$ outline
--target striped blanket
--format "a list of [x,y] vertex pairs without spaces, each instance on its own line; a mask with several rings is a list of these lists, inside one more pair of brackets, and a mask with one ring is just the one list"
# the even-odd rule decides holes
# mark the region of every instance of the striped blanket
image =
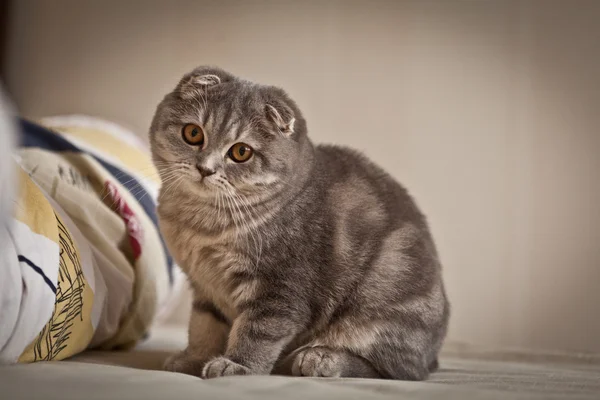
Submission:
[[146,335],[152,325],[175,300],[184,277],[171,259],[158,231],[155,204],[159,181],[145,146],[130,132],[114,124],[92,118],[75,116],[44,119],[38,124],[22,120],[18,122],[20,144],[15,157],[17,190],[14,194],[12,219],[8,221],[8,236],[0,244],[0,363],[28,362],[64,359],[89,348],[115,349],[131,347]]

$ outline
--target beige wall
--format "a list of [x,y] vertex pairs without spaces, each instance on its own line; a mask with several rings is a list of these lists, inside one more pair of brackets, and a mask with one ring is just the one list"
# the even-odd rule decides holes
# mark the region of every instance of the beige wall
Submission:
[[217,64],[249,78],[285,87],[304,109],[315,141],[338,142],[361,149],[409,187],[429,217],[445,266],[446,281],[454,308],[449,340],[487,346],[600,352],[600,178],[600,1],[457,0],[373,1],[237,1],[143,1],[19,0],[14,10],[17,24],[13,26],[8,68],[9,86],[24,114],[35,116],[72,112],[91,113],[126,123],[144,136],[157,103],[183,73],[199,64]]

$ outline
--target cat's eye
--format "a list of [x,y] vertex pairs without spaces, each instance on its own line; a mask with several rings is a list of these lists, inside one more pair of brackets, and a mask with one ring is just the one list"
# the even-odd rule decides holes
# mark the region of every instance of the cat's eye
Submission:
[[253,149],[248,145],[244,143],[235,143],[229,150],[227,154],[234,162],[241,163],[249,160],[253,153]]
[[203,131],[201,127],[195,124],[187,124],[183,127],[182,134],[183,138],[186,143],[193,146],[203,146],[205,141],[205,136]]

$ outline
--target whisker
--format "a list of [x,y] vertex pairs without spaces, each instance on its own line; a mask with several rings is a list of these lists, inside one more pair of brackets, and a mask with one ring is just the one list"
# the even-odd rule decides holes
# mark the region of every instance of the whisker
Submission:
[[[241,218],[241,222],[244,224],[248,231],[250,237],[254,243],[255,247],[255,254],[257,258],[256,263],[257,268],[260,261],[260,256],[262,252],[262,238],[260,237],[260,233],[255,226],[251,226],[249,222]],[[240,204],[240,200],[236,199],[237,194],[233,190],[233,188],[230,184],[229,190],[232,202],[233,202],[241,217],[243,213]],[[247,207],[245,207],[249,215],[252,216]],[[243,203],[242,206],[246,206]]]
[[[256,208],[251,205],[248,201],[239,195],[236,195],[241,204],[245,207],[250,216],[254,217],[263,224],[267,222],[266,218],[260,214]],[[256,245],[258,246],[257,253],[258,253],[257,258],[257,265],[259,263],[263,248],[263,242],[258,225],[254,223],[253,228],[254,232],[255,231],[260,243]]]

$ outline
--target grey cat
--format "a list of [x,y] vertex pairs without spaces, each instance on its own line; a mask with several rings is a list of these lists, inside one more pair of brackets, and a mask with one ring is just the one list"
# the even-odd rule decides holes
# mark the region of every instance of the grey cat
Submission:
[[161,228],[171,252],[188,276],[194,296],[187,349],[167,360],[165,369],[208,378],[231,375],[276,373],[300,376],[346,377],[421,380],[437,367],[437,356],[447,329],[449,313],[438,256],[425,219],[406,190],[391,177],[356,151],[331,145],[313,145],[307,135],[307,124],[295,102],[281,89],[242,80],[218,68],[200,67],[183,77],[179,84],[159,105],[150,130],[153,158],[163,181],[158,210]]

